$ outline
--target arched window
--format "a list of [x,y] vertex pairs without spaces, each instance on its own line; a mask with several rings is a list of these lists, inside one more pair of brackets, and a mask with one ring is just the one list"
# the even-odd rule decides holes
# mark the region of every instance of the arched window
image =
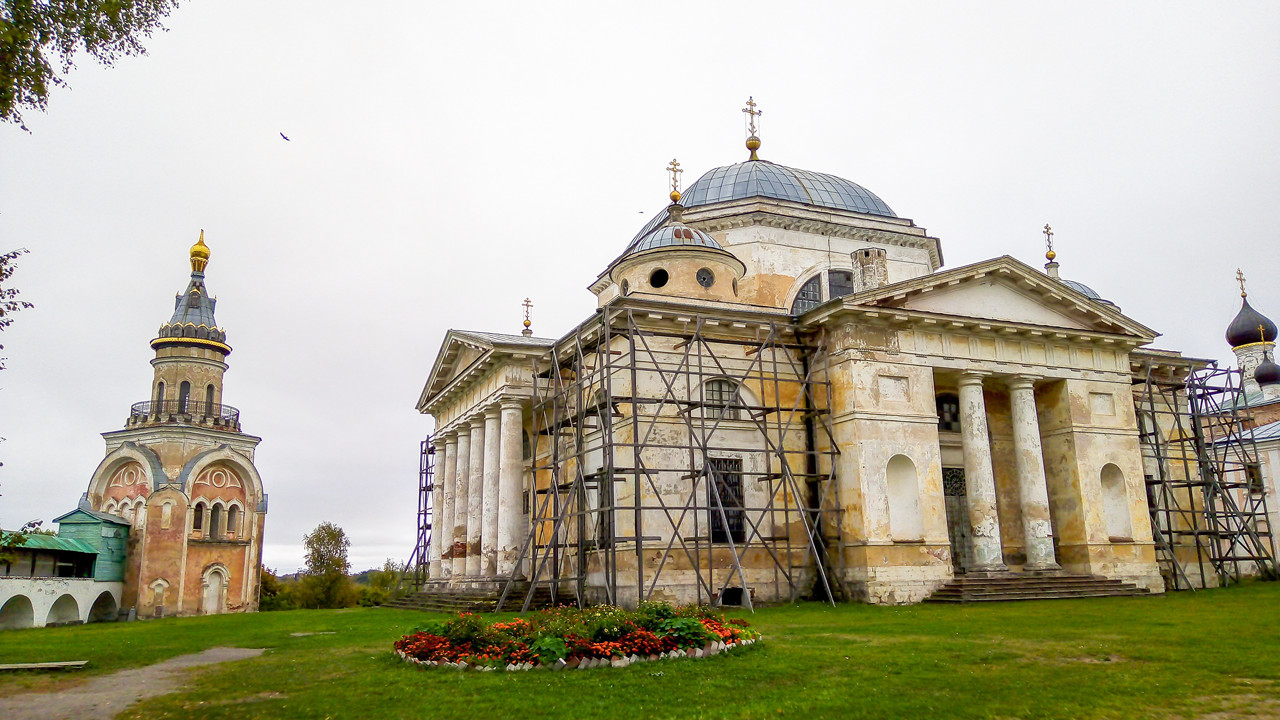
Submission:
[[212,539],[223,539],[222,508],[221,504],[215,504],[211,507],[208,537]]
[[1132,540],[1132,525],[1124,474],[1116,464],[1108,463],[1102,468],[1101,479],[1105,521],[1109,538],[1113,540]]
[[889,516],[890,534],[893,539],[899,541],[915,541],[923,539],[923,528],[920,510],[917,471],[913,462],[906,455],[895,455],[888,462],[886,472],[886,482],[889,505]]
[[162,403],[164,401],[165,391],[165,383],[161,381],[157,383],[155,397],[155,401],[158,403]]
[[189,398],[191,387],[190,383],[187,381],[183,381],[180,385],[178,404],[178,411],[182,413],[187,412]]
[[855,293],[854,280],[853,272],[840,270],[830,270],[828,273],[828,279],[829,299],[834,299]]
[[938,431],[943,432],[961,432],[960,419],[960,408],[958,395],[947,393],[936,396],[936,406],[938,418]]
[[192,530],[199,531],[203,529],[204,522],[205,506],[203,502],[199,502],[194,506]]
[[793,302],[790,314],[799,315],[817,306],[822,303],[821,290],[821,275],[816,275],[804,283],[800,288]]
[[227,518],[227,533],[233,537],[239,537],[240,533],[239,531],[240,513],[238,506],[233,505],[228,509]]
[[715,379],[707,382],[704,386],[704,416],[709,418],[738,419],[742,403],[737,382],[725,379]]
[[215,388],[213,384],[209,384],[206,389],[205,398],[205,414],[208,416],[215,416],[214,406]]

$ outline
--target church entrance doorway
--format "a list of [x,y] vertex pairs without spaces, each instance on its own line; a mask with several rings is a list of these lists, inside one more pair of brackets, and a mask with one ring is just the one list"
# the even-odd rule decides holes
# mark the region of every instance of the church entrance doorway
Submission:
[[207,572],[204,581],[204,591],[202,601],[202,614],[218,614],[223,612],[223,601],[225,586],[225,576],[216,568]]
[[943,473],[944,495],[948,534],[952,552],[953,569],[955,573],[963,573],[970,562],[970,525],[968,515],[966,482],[963,468],[944,468]]

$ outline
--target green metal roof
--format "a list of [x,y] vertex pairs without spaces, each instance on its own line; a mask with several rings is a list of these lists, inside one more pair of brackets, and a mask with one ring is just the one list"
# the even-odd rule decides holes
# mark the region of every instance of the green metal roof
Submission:
[[23,544],[16,546],[23,549],[65,551],[98,555],[98,550],[86,541],[64,538],[55,535],[29,534]]

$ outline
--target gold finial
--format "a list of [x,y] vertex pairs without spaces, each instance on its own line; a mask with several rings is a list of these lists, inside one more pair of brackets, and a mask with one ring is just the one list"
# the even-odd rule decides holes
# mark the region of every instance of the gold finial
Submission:
[[201,229],[199,238],[197,243],[190,248],[190,259],[193,272],[203,272],[208,262],[210,255],[210,250],[204,242],[204,231]]
[[531,324],[531,312],[532,304],[529,298],[527,298],[523,301],[522,305],[524,309],[524,315],[522,335],[528,337],[532,335]]
[[1247,293],[1245,287],[1245,278],[1241,270],[1238,268],[1236,273],[1236,277],[1241,289],[1241,298],[1247,298]]
[[670,174],[672,190],[670,194],[671,202],[678,203],[681,198],[681,194],[679,190],[679,175],[683,172],[677,160],[674,158],[666,168]]
[[1045,236],[1046,246],[1047,246],[1046,259],[1052,262],[1056,257],[1056,253],[1053,249],[1052,241],[1053,233],[1052,229],[1049,224],[1046,224],[1042,232]]
[[758,127],[757,129],[756,118],[762,115],[763,111],[756,109],[757,105],[753,100],[753,96],[749,96],[746,107],[741,110],[747,115],[747,128],[749,135],[746,141],[746,146],[750,152],[750,156],[749,160],[754,161],[759,160],[757,151],[762,143],[757,135]]

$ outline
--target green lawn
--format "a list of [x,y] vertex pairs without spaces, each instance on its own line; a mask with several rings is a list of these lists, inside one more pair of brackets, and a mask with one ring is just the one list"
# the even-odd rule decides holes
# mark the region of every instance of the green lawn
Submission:
[[[389,609],[300,611],[0,632],[0,662],[89,659],[91,669],[70,675],[0,675],[0,695],[28,689],[53,689],[92,674],[139,666],[217,645],[270,648],[262,657],[197,670],[183,692],[144,701],[123,716],[141,718],[462,718],[838,718],[1224,718],[1280,717],[1280,583],[1258,583],[1230,589],[1147,598],[1119,598],[961,606],[872,607],[807,604],[761,610],[751,618],[766,636],[762,644],[704,660],[645,663],[622,669],[480,673],[414,668],[391,656],[391,643],[426,615]],[[336,634],[292,637],[293,632],[332,632]]]

